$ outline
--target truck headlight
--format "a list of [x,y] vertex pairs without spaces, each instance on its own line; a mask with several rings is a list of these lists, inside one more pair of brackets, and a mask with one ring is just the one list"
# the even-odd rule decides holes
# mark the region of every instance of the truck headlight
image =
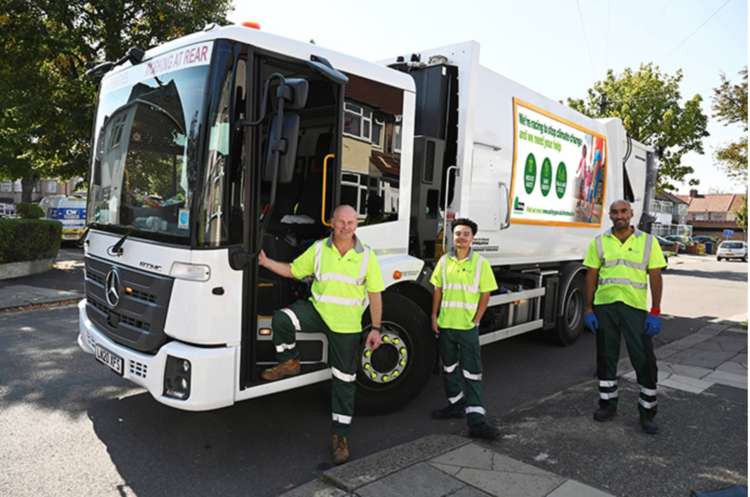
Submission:
[[191,374],[191,365],[189,360],[171,356],[167,356],[164,375],[164,396],[186,401],[190,394]]
[[195,264],[180,262],[174,262],[171,268],[170,275],[176,278],[194,281],[208,281],[210,278],[210,267],[202,264]]

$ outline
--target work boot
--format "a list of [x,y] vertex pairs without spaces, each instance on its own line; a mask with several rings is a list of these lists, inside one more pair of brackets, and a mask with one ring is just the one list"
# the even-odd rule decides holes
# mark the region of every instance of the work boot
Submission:
[[344,463],[348,461],[349,457],[348,441],[347,437],[341,436],[333,433],[332,440],[332,459],[334,464],[339,465]]
[[478,438],[486,440],[495,440],[499,437],[500,433],[499,429],[495,426],[490,424],[485,421],[483,421],[475,425],[469,427],[469,436],[472,438]]
[[647,434],[652,435],[657,434],[659,430],[657,425],[654,420],[654,417],[649,415],[644,414],[640,413],[640,422],[642,430]]
[[599,408],[594,412],[593,417],[595,421],[602,422],[608,421],[612,419],[616,414],[617,406],[612,404],[600,404]]
[[262,379],[268,381],[272,381],[299,374],[300,370],[300,363],[299,359],[294,358],[285,361],[271,368],[264,370],[261,374]]
[[437,420],[452,419],[459,419],[465,417],[465,410],[466,406],[465,402],[458,402],[454,404],[450,404],[444,407],[439,409],[433,410],[431,414],[432,418]]

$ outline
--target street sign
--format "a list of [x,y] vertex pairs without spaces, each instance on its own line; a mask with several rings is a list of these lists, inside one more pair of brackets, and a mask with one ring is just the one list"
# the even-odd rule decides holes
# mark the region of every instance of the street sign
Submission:
[[733,236],[734,232],[733,230],[729,229],[724,229],[723,232],[723,236],[726,238],[730,238]]

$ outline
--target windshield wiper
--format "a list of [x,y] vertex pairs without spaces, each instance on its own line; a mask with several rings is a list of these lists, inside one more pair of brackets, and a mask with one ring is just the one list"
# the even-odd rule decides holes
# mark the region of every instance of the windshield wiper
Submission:
[[125,55],[116,61],[107,61],[100,63],[85,72],[86,76],[92,76],[104,73],[117,66],[129,60],[133,66],[134,66],[140,63],[145,55],[145,50],[135,47],[130,47]]
[[132,231],[128,230],[120,239],[117,243],[107,249],[107,252],[109,255],[120,256],[123,254],[122,246]]

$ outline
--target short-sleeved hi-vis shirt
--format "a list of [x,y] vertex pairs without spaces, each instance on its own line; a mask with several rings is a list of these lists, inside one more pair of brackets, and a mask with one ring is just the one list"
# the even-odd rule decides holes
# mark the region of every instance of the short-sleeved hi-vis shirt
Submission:
[[622,243],[610,230],[598,236],[590,244],[583,263],[586,267],[599,269],[598,284],[594,299],[594,305],[602,305],[617,302],[621,302],[638,309],[647,310],[648,270],[666,267],[666,262],[658,242],[654,236],[637,230]]
[[294,278],[301,279],[310,276],[314,277],[310,300],[326,324],[332,331],[340,333],[361,333],[361,319],[368,302],[367,292],[382,292],[385,286],[375,252],[355,238],[355,246],[342,256],[330,238],[317,241],[291,263],[291,271]]
[[472,250],[467,257],[460,260],[456,257],[455,253],[441,257],[432,274],[430,281],[434,286],[442,289],[442,298],[438,318],[438,327],[460,330],[468,330],[475,327],[473,320],[477,309],[481,294],[498,289],[496,281],[489,262],[483,257]]

